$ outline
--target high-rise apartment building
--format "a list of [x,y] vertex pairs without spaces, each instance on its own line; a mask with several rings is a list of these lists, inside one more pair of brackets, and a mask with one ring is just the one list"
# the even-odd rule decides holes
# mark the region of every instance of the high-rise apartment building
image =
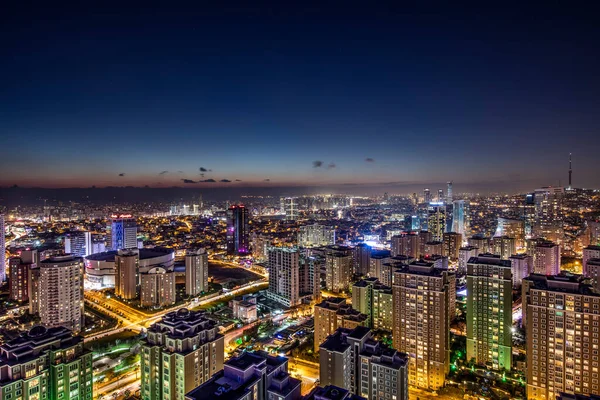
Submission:
[[70,255],[52,257],[40,262],[39,293],[39,312],[42,325],[49,328],[62,326],[76,333],[80,333],[83,327],[84,315],[83,278],[83,258]]
[[335,244],[335,228],[319,224],[301,226],[299,229],[297,242],[299,247],[313,247],[333,245]]
[[162,266],[156,266],[146,271],[139,272],[140,284],[140,305],[143,307],[164,307],[174,305],[176,301],[175,280],[175,273],[173,267],[169,268]]
[[5,224],[4,215],[0,213],[0,284],[6,280],[6,253],[5,232]]
[[443,202],[433,202],[429,203],[428,210],[428,230],[432,236],[435,241],[443,241],[443,234],[446,230],[446,208]]
[[391,239],[391,255],[394,256],[403,255],[415,258],[418,258],[419,254],[419,238],[418,234],[412,232],[394,236]]
[[528,276],[532,272],[533,268],[533,258],[526,254],[516,254],[509,257],[509,261],[511,262],[511,268],[513,279],[513,288],[517,289],[521,287],[522,280]]
[[22,303],[29,301],[29,291],[28,284],[29,270],[33,264],[25,264],[20,257],[13,257],[8,260],[9,270],[9,296],[10,300]]
[[556,229],[560,224],[562,220],[562,216],[560,210],[563,198],[564,198],[564,187],[543,187],[545,188],[536,189],[534,193],[535,213],[533,230],[534,236],[544,237],[548,237],[548,233]]
[[211,398],[233,400],[301,400],[301,381],[291,376],[288,371],[288,360],[284,357],[274,357],[265,352],[259,351],[257,352],[246,352],[225,362],[222,370],[209,380],[190,392],[185,396],[185,400],[203,400]]
[[283,210],[286,220],[293,221],[297,220],[299,217],[299,207],[298,198],[294,197],[285,197],[287,198],[282,198]]
[[460,247],[461,249],[462,243],[462,235],[456,232],[448,232],[443,234],[443,250],[441,254],[447,257],[453,261],[458,260],[459,252]]
[[272,242],[271,238],[266,235],[258,234],[254,233],[251,240],[252,254],[255,262],[264,262],[268,260],[268,249],[272,246]]
[[387,331],[391,332],[393,325],[393,297],[391,287],[382,284],[375,278],[367,278],[354,284],[352,288],[352,307],[359,312],[368,316],[369,320],[368,326],[374,329],[379,330]]
[[504,236],[497,237],[492,237],[492,249],[491,253],[494,254],[499,255],[501,259],[507,260],[512,255],[516,254],[516,239],[512,237]]
[[365,327],[358,327],[354,329],[339,328],[321,344],[319,351],[320,367],[320,383],[326,385],[332,385],[347,388],[350,392],[368,399],[387,399],[408,400],[408,367],[409,359],[407,355],[396,351],[373,339],[372,333]]
[[427,243],[434,241],[433,236],[431,232],[423,230],[422,230],[418,232],[418,253],[415,257],[415,258],[419,258],[424,256],[426,254],[425,249]]
[[416,261],[395,271],[393,290],[394,319],[393,330],[394,347],[400,351],[408,354],[410,358],[409,367],[409,384],[418,387],[436,390],[444,385],[445,377],[449,370],[450,352],[450,343],[449,338],[450,322],[455,314],[455,307],[456,285],[454,273],[441,269],[434,268],[433,263],[421,262]]
[[533,271],[535,273],[547,275],[557,275],[560,273],[561,261],[560,246],[554,242],[542,241],[544,242],[539,242],[535,245],[533,259],[534,266]]
[[600,293],[600,258],[593,258],[586,261],[586,277],[590,278],[590,282],[593,289],[598,293]]
[[299,251],[295,248],[274,247],[269,249],[268,255],[269,263],[269,286],[266,293],[267,297],[280,303],[288,307],[292,307],[301,303],[299,286],[300,276]]
[[91,232],[85,231],[74,231],[67,234],[64,239],[64,249],[66,254],[72,254],[79,257],[86,257],[92,253],[92,239]]
[[115,267],[116,271],[115,276],[115,295],[125,300],[129,300],[137,298],[139,294],[139,250],[120,250],[115,257]]
[[227,250],[227,255],[246,255],[249,251],[249,237],[248,214],[247,208],[243,205],[231,205],[227,212],[227,230],[226,234]]
[[181,309],[167,314],[148,329],[146,338],[142,341],[141,352],[141,398],[152,400],[184,400],[186,393],[208,381],[211,377],[223,369],[224,351],[224,337],[219,332],[217,323],[209,319],[201,312],[195,312],[185,309]]
[[525,234],[525,219],[517,219],[498,217],[498,223],[496,231],[494,236],[499,237],[505,236],[510,237],[515,239],[515,244],[518,249],[524,248]]
[[583,254],[582,267],[583,275],[587,277],[592,277],[588,270],[588,261],[592,259],[600,259],[600,245],[589,245],[583,249]]
[[370,257],[369,264],[369,277],[373,277],[385,284],[391,284],[391,276],[385,273],[383,265],[390,262],[391,258],[391,253],[387,250],[373,250]]
[[364,243],[361,243],[354,247],[353,252],[353,263],[355,268],[353,273],[363,276],[367,275],[369,272],[370,261],[369,263],[371,252],[372,250],[370,246]]
[[477,364],[486,366],[495,370],[505,369],[510,371],[512,363],[512,282],[511,261],[500,259],[500,256],[488,254],[481,254],[470,259],[467,266],[467,360],[474,359]]
[[423,194],[424,203],[428,204],[432,201],[430,189],[429,188],[425,188]]
[[459,274],[466,274],[467,270],[467,264],[470,258],[475,257],[479,254],[479,248],[472,246],[466,246],[459,249],[458,270]]
[[186,251],[185,262],[186,296],[196,296],[208,290],[208,255],[205,249],[201,248],[200,249],[190,250]]
[[73,336],[71,331],[63,327],[46,328],[42,326],[35,326],[28,332],[0,346],[0,399],[29,400],[93,400],[93,386],[92,353],[84,349],[83,338],[79,336]]
[[452,231],[461,234],[464,239],[470,232],[469,202],[466,200],[456,200],[451,204],[453,204],[452,225]]
[[452,181],[448,181],[450,182],[447,182],[447,190],[446,201],[448,204],[452,204],[453,202],[453,192],[452,185],[453,185]]
[[523,280],[522,292],[523,310],[523,324],[527,332],[527,398],[533,400],[546,400],[555,399],[561,393],[588,395],[600,395],[600,362],[598,358],[598,338],[600,334],[600,295],[594,293],[588,285],[584,284],[580,276],[568,275],[549,276],[533,274]]
[[325,281],[327,290],[337,293],[348,290],[349,288],[353,270],[353,266],[352,249],[345,246],[328,246],[325,251],[325,271],[326,277]]
[[444,251],[444,245],[442,241],[430,241],[425,244],[424,253],[421,257],[427,257],[435,255],[442,255]]
[[137,224],[135,219],[129,214],[124,214],[116,215],[117,214],[111,216],[111,222],[108,242],[111,246],[111,250],[132,249],[137,248]]
[[319,346],[334,332],[339,328],[345,328],[352,329],[358,326],[367,326],[369,323],[369,317],[352,308],[344,298],[335,298],[331,297],[314,306],[314,349],[315,353],[319,351]]
[[493,248],[492,250],[490,244],[490,240],[488,237],[478,236],[480,235],[476,235],[471,237],[468,239],[468,245],[479,249],[479,253],[483,254],[484,253],[488,253],[492,252]]

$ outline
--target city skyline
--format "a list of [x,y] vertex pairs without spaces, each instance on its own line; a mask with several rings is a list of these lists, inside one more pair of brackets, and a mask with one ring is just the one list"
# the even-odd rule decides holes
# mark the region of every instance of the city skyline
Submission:
[[[8,9],[9,21],[4,25],[8,42],[7,58],[0,68],[9,79],[0,95],[4,107],[0,112],[1,146],[8,150],[0,163],[3,171],[0,186],[65,188],[78,187],[130,186],[214,188],[219,187],[340,187],[362,185],[383,189],[392,186],[426,186],[450,180],[467,191],[523,190],[540,186],[568,184],[568,154],[573,152],[573,184],[577,187],[600,187],[600,180],[595,173],[598,93],[597,61],[593,56],[598,29],[584,9],[573,10],[558,6],[457,10],[440,6],[434,10],[383,5],[364,7],[322,5],[318,8],[197,7],[187,9],[153,8],[142,10],[125,7],[116,10],[71,8]],[[23,162],[41,148],[46,154],[38,163]]]

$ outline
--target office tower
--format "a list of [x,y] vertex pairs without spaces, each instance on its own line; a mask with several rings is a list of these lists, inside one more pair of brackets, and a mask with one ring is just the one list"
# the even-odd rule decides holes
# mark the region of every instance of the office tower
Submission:
[[405,234],[393,236],[391,239],[391,255],[394,256],[403,255],[415,258],[418,258],[419,254],[419,238],[418,234],[410,232]]
[[534,250],[533,261],[534,265],[533,272],[535,273],[549,275],[558,275],[560,272],[561,261],[560,246],[551,242],[543,241],[545,242],[538,242]]
[[407,355],[396,351],[375,340],[369,328],[363,327],[352,329],[338,328],[320,347],[319,351],[320,377],[320,384],[333,385],[346,388],[352,393],[370,399],[383,398],[408,400],[408,377],[407,367],[409,360]]
[[368,326],[370,317],[357,311],[347,304],[345,298],[338,298],[330,297],[325,299],[320,303],[315,305],[314,310],[314,350],[316,354],[319,350],[319,346],[334,332],[339,328],[345,328],[352,329],[358,326]]
[[450,354],[450,323],[455,313],[456,282],[454,273],[441,269],[437,269],[430,263],[417,261],[401,268],[395,273],[393,289],[394,318],[393,331],[394,347],[399,351],[409,354],[410,358],[409,367],[409,384],[421,388],[436,390],[444,385],[445,377],[449,370]]
[[462,244],[462,235],[458,233],[454,232],[448,232],[443,234],[443,244],[442,255],[446,256],[450,259],[454,261],[458,260],[459,250]]
[[129,300],[137,298],[139,294],[139,251],[135,249],[133,250],[119,250],[118,254],[115,257],[115,267],[116,271],[115,276],[115,295],[125,300]]
[[428,230],[432,236],[434,241],[443,241],[443,234],[446,230],[446,208],[444,204],[440,202],[436,203],[430,203],[428,207]]
[[509,257],[509,261],[511,262],[511,267],[513,279],[513,288],[517,289],[521,287],[521,281],[525,278],[530,274],[533,269],[533,258],[526,254],[516,254]]
[[502,236],[500,237],[493,237],[492,240],[492,246],[491,244],[492,249],[491,253],[494,254],[499,255],[501,259],[507,260],[512,255],[516,254],[516,240],[512,237]]
[[186,393],[206,382],[214,375],[223,369],[224,349],[224,337],[220,333],[216,322],[205,317],[204,313],[191,311],[186,309],[181,309],[169,313],[148,328],[146,338],[142,340],[141,349],[141,395],[143,399],[183,400]]
[[364,276],[368,274],[370,265],[370,261],[371,247],[365,243],[361,243],[354,247],[353,256],[354,258],[353,262],[355,267],[354,273],[361,276]]
[[299,208],[298,199],[294,197],[287,197],[283,199],[283,211],[285,215],[285,219],[291,221],[297,220],[299,217]]
[[600,246],[596,245],[590,245],[583,249],[582,272],[584,276],[589,277],[591,276],[588,270],[588,261],[592,259],[596,259],[600,258]]
[[352,249],[344,246],[328,246],[325,251],[325,257],[326,289],[335,293],[348,290],[353,271],[352,264]]
[[48,328],[41,326],[35,326],[28,332],[22,334],[17,338],[0,345],[0,399],[41,400],[59,399],[64,400],[93,400],[93,386],[92,353],[84,348],[82,336],[73,336],[71,331],[63,327]]
[[5,232],[5,226],[4,215],[0,214],[0,284],[6,280],[6,253]]
[[415,258],[419,258],[424,256],[426,254],[425,249],[426,243],[433,241],[433,235],[428,231],[423,231],[423,230],[418,232],[418,252]]
[[369,320],[368,326],[377,330],[392,331],[393,323],[393,297],[391,287],[382,284],[375,278],[367,278],[354,284],[352,288],[352,307],[359,312],[368,316]]
[[292,377],[288,372],[288,358],[272,356],[265,352],[259,351],[257,352],[244,352],[240,355],[232,358],[225,362],[223,369],[210,379],[184,396],[186,400],[204,400],[212,398],[231,400],[301,400],[301,381]]
[[335,244],[335,228],[317,224],[301,226],[298,233],[298,247],[311,247],[326,246]]
[[208,255],[204,248],[192,250],[186,251],[185,262],[186,296],[196,296],[208,290]]
[[227,244],[227,255],[247,255],[249,248],[249,242],[248,211],[244,205],[231,205],[227,212],[227,232],[226,236]]
[[92,254],[92,243],[91,232],[85,231],[76,231],[68,233],[65,237],[64,242],[64,249],[66,254],[72,254],[79,257],[85,257]]
[[135,219],[129,214],[122,214],[118,215],[112,215],[111,218],[110,229],[108,241],[110,245],[111,250],[116,250],[137,248],[137,224]]
[[490,253],[493,249],[492,250],[490,244],[490,240],[489,238],[476,235],[477,236],[473,236],[468,239],[468,245],[479,249],[479,253],[483,254],[484,253]]
[[106,250],[106,244],[103,238],[101,237],[96,236],[95,238],[93,235],[92,240],[92,247],[91,254],[95,254],[105,252]]
[[173,267],[169,268],[161,266],[156,266],[146,271],[140,271],[139,275],[140,283],[140,305],[143,307],[163,307],[172,305],[176,302],[175,279],[175,273]]
[[303,400],[367,400],[363,397],[359,396],[353,394],[347,389],[332,385],[328,385],[324,387],[317,387],[313,389],[310,393],[303,397]]
[[497,229],[494,236],[499,237],[505,236],[514,238],[516,242],[515,241],[516,248],[520,249],[524,247],[525,241],[525,223],[524,219],[515,219],[498,217]]
[[369,262],[369,276],[376,278],[385,284],[391,284],[391,277],[384,277],[382,270],[382,266],[390,261],[391,255],[389,251],[385,250],[373,250],[370,257]]
[[467,360],[475,359],[476,364],[483,365],[495,370],[505,369],[510,372],[512,363],[512,283],[511,262],[490,254],[481,255],[470,259],[467,266]]
[[453,202],[453,194],[452,185],[452,181],[448,181],[450,182],[447,182],[447,194],[446,198],[447,204],[452,204]]
[[39,295],[39,311],[42,325],[48,328],[62,326],[78,333],[82,331],[84,315],[83,280],[83,259],[70,255],[52,257],[40,262]]
[[295,248],[289,248],[275,247],[269,249],[268,257],[269,259],[269,286],[266,293],[267,297],[288,307],[292,307],[300,304],[299,277],[299,251]]
[[444,197],[443,189],[438,189],[438,193],[437,200],[438,203],[444,203],[445,198]]
[[430,189],[426,188],[425,190],[424,188],[424,203],[428,204],[432,201],[431,196]]
[[471,257],[476,257],[479,253],[479,248],[472,246],[466,246],[459,249],[458,270],[458,274],[466,274],[467,270],[467,263]]
[[28,282],[29,270],[32,264],[26,264],[22,262],[21,258],[17,257],[13,257],[8,260],[9,268],[9,296],[10,300],[22,303],[29,301],[28,286]]
[[452,221],[452,231],[461,234],[464,239],[470,232],[469,215],[469,202],[466,200],[456,200],[452,202],[453,206]]
[[555,399],[561,393],[580,394],[584,395],[599,394],[600,367],[597,355],[598,349],[597,339],[600,333],[600,295],[592,292],[590,286],[584,283],[580,276],[567,275],[548,276],[533,274],[523,280],[522,292],[523,310],[523,324],[527,332],[526,352],[527,356],[527,399],[542,400]]

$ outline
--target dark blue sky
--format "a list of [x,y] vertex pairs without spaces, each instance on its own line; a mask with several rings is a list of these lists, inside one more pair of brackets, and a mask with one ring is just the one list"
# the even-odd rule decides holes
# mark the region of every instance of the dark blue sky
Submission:
[[[598,170],[600,107],[599,28],[592,9],[549,6],[481,9],[439,6],[432,2],[423,7],[344,2],[321,4],[300,3],[305,8],[230,6],[226,9],[207,8],[204,1],[193,7],[64,7],[13,9],[3,14],[0,110],[1,185],[64,187],[119,185],[182,186],[205,187],[235,185],[314,185],[371,184],[425,185],[452,180],[464,188],[483,187],[519,190],[547,184],[566,183],[568,152],[574,152],[575,186],[600,186]],[[221,183],[184,183],[183,178],[195,182],[208,179],[233,181]],[[200,175],[199,167],[212,170]]]

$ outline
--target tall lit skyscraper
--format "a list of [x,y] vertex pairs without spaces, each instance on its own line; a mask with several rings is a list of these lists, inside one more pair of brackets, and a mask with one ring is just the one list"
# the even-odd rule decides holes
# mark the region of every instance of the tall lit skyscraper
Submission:
[[478,248],[473,246],[464,246],[459,249],[458,268],[459,273],[467,273],[467,264],[471,257],[476,257],[480,253]]
[[155,266],[148,270],[140,272],[139,276],[140,280],[140,305],[144,307],[163,307],[175,304],[176,298],[175,274],[173,267]]
[[135,219],[129,214],[124,214],[116,215],[117,214],[111,216],[110,234],[110,238],[109,242],[112,250],[131,249],[137,248],[137,224]]
[[469,221],[469,202],[466,200],[457,200],[453,202],[452,227],[452,231],[461,234],[464,239],[470,234]]
[[393,338],[394,348],[409,355],[409,384],[421,388],[436,390],[444,385],[446,375],[449,370],[450,356],[450,322],[455,313],[456,282],[454,273],[434,268],[433,263],[421,262],[416,261],[395,271],[393,287],[394,320],[393,331]]
[[84,315],[83,280],[83,259],[70,255],[48,258],[40,262],[39,295],[39,312],[42,325],[49,328],[62,326],[77,333],[82,331]]
[[286,220],[293,221],[299,219],[299,209],[298,198],[294,197],[287,197],[282,199],[283,207],[283,212],[284,210]]
[[428,204],[432,201],[431,197],[431,193],[429,188],[425,188],[427,189],[424,189],[424,203]]
[[327,246],[325,254],[326,289],[338,294],[340,291],[347,291],[349,288],[353,270],[352,265],[353,261],[352,256],[352,249],[344,246]]
[[186,293],[189,296],[196,296],[208,290],[208,254],[203,248],[195,250],[188,250],[185,257]]
[[0,214],[0,283],[6,281],[6,253],[5,236],[5,232],[4,215]]
[[444,196],[443,189],[438,189],[438,191],[437,202],[442,203],[444,203],[445,199]]
[[443,234],[443,248],[442,255],[446,256],[450,259],[454,261],[458,260],[459,254],[459,249],[461,248],[462,240],[462,235],[458,233],[454,232],[447,232]]
[[115,257],[115,267],[116,271],[115,276],[115,295],[122,298],[122,299],[129,300],[137,298],[139,294],[139,252],[135,249],[130,250],[120,250]]
[[552,242],[545,241],[536,243],[534,250],[533,261],[534,265],[533,272],[538,274],[551,275],[557,275],[560,273],[561,261],[560,246]]
[[143,399],[184,400],[186,393],[201,385],[223,369],[224,353],[224,337],[220,333],[216,322],[208,318],[201,312],[196,312],[185,309],[180,309],[167,314],[160,320],[148,328],[146,337],[143,341],[141,347],[141,395]]
[[79,257],[86,257],[92,253],[92,243],[91,232],[87,231],[74,231],[69,233],[65,236],[64,243],[64,249],[66,254],[72,254]]
[[490,238],[477,235],[473,236],[468,239],[468,245],[479,249],[479,254],[488,253],[492,251],[490,244]]
[[516,239],[512,237],[504,236],[497,237],[492,237],[492,254],[499,255],[501,259],[507,260],[512,255],[516,254]]
[[511,262],[492,255],[481,255],[470,259],[467,266],[467,360],[475,359],[476,364],[485,365],[495,370],[505,369],[510,371],[512,363],[512,283]]
[[248,215],[248,209],[243,205],[231,205],[227,212],[227,231],[226,235],[227,243],[227,255],[246,255],[249,251],[249,238]]
[[433,240],[442,242],[443,238],[443,235],[446,230],[446,208],[444,204],[440,202],[435,203],[430,203],[428,206],[428,231],[432,234]]
[[589,260],[594,259],[600,259],[600,246],[596,245],[590,245],[583,249],[582,271],[583,275],[587,277],[591,277],[588,268],[588,264]]
[[448,181],[450,182],[447,182],[447,196],[446,198],[447,204],[452,204],[453,202],[453,196],[452,181]]
[[533,268],[533,258],[526,254],[516,254],[509,257],[511,263],[511,267],[513,278],[513,288],[517,289],[521,287],[521,283],[523,279],[527,277],[531,272]]
[[288,307],[292,307],[300,304],[300,272],[299,253],[296,248],[273,247],[269,249],[268,255],[269,275],[269,286],[266,293],[267,297],[280,303]]
[[370,259],[371,251],[372,251],[370,246],[364,243],[361,243],[354,247],[353,251],[353,255],[354,273],[363,276],[367,275],[369,271]]

